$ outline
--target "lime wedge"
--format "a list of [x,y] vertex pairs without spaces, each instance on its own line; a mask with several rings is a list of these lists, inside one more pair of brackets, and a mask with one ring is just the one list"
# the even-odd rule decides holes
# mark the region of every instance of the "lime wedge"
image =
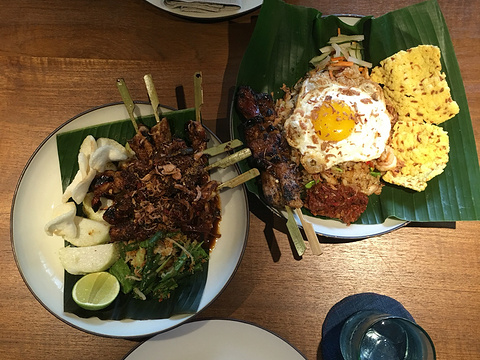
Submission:
[[99,310],[104,308],[111,304],[114,301],[118,294],[121,286],[115,276],[107,272],[97,272],[88,274],[79,279],[75,284],[72,291],[72,299],[81,307],[88,310]]

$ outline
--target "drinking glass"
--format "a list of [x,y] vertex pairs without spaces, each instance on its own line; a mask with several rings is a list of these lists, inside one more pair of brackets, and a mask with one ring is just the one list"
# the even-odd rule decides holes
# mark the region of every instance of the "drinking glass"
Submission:
[[432,360],[436,359],[435,349],[431,339],[427,333],[419,326],[415,323],[409,320],[400,317],[374,311],[359,311],[351,316],[345,323],[342,328],[340,335],[340,350],[345,360],[378,360],[382,359],[395,360]]

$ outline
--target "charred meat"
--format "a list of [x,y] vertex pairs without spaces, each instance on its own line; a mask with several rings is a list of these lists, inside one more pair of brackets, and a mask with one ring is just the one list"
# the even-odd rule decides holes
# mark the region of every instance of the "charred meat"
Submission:
[[94,196],[92,204],[99,203],[101,197],[113,199],[113,204],[104,212],[104,219],[111,225],[110,236],[112,241],[142,240],[150,237],[159,231],[180,231],[191,239],[202,242],[208,249],[219,236],[217,227],[221,217],[220,210],[220,201],[217,190],[218,182],[211,180],[205,168],[208,159],[200,153],[206,148],[207,138],[205,130],[199,123],[191,121],[187,126],[188,141],[172,137],[167,119],[165,119],[150,129],[144,126],[140,127],[138,132],[128,143],[136,156],[119,165],[118,170],[105,172],[97,175],[91,186]]
[[261,170],[261,183],[264,196],[266,201],[275,207],[282,208],[287,205],[293,208],[302,208],[301,192],[302,188],[301,181],[301,174],[297,163],[292,160],[291,148],[282,133],[281,125],[275,122],[275,105],[271,95],[263,93],[256,93],[249,87],[243,86],[238,88],[236,99],[236,107],[243,117],[244,132],[247,146],[251,149],[253,165]]

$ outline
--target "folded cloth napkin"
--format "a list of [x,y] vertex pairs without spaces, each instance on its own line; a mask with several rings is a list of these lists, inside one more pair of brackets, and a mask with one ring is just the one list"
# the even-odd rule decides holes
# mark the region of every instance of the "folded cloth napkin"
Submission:
[[219,12],[223,10],[239,10],[241,7],[242,0],[164,0],[164,4],[169,8],[173,9],[177,9],[183,12],[189,12],[206,13]]

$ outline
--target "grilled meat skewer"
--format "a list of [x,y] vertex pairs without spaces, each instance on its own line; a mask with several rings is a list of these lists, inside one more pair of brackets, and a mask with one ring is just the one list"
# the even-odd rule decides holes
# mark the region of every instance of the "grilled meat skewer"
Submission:
[[251,148],[253,165],[261,170],[261,184],[265,200],[270,204],[278,208],[289,206],[293,208],[301,208],[303,204],[301,198],[301,175],[298,165],[292,161],[291,149],[282,133],[281,125],[275,123],[274,101],[269,94],[257,94],[250,87],[242,86],[237,90],[236,101],[236,107],[242,115],[247,147]]
[[206,155],[194,156],[206,149],[207,137],[205,130],[199,122],[190,121],[187,126],[189,144],[183,140],[171,137],[166,118],[150,129],[140,125],[137,133],[128,143],[135,153],[135,157],[122,163],[116,171],[108,171],[97,175],[91,186],[94,196],[92,203],[98,202],[101,197],[113,199],[113,204],[104,212],[104,219],[111,225],[110,234],[112,241],[141,240],[149,237],[159,231],[170,231],[177,229],[192,239],[204,243],[207,248],[218,236],[218,223],[220,219],[220,200],[217,189],[218,183],[211,179],[205,167],[207,160]]

